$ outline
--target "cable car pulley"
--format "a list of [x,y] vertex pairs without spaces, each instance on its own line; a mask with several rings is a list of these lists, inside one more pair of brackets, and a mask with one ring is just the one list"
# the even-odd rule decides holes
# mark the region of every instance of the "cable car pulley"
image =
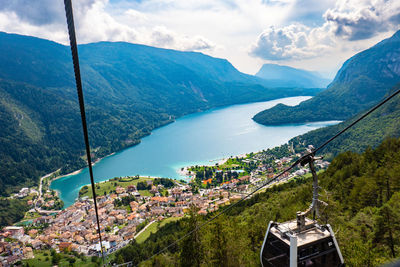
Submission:
[[[320,206],[327,206],[327,204],[319,199],[319,193],[318,178],[314,164],[315,161],[323,158],[316,158],[312,152],[300,161],[301,166],[309,165],[313,179],[313,196],[311,206],[305,211],[296,213],[296,219],[288,222],[280,223],[271,221],[268,226],[260,254],[260,259],[263,266],[288,266],[292,267],[301,266],[344,266],[344,261],[339,247],[334,234],[330,225],[319,225],[316,220],[320,216],[319,211]],[[312,214],[312,220],[306,217]]]

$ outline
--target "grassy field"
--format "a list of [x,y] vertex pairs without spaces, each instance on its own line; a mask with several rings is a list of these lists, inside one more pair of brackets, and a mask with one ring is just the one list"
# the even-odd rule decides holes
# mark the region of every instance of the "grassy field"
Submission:
[[181,217],[170,217],[165,219],[160,222],[155,222],[152,224],[136,238],[136,242],[141,243],[145,241],[150,235],[151,234],[157,232],[158,229],[168,223],[174,221],[181,219]]
[[35,212],[26,212],[25,217],[24,216],[23,220],[29,220],[34,219],[42,216],[39,213]]
[[[29,264],[29,266],[45,267],[49,267],[53,266],[51,254],[49,250],[41,250],[37,251],[34,251],[35,258],[33,259],[23,260],[23,263],[28,264]],[[83,261],[79,258],[75,257],[76,261],[75,260],[74,266],[81,266],[86,267],[97,266],[95,263],[91,262],[90,258],[85,257],[85,260]],[[69,261],[67,260],[72,256],[64,254],[61,253],[61,259],[58,265],[58,266],[62,267],[71,266]]]
[[[96,193],[98,196],[106,194],[110,194],[110,192],[113,192],[117,186],[121,187],[126,188],[130,185],[134,185],[136,186],[138,182],[152,180],[152,178],[144,177],[140,177],[138,178],[136,177],[120,178],[117,177],[110,180],[103,182],[97,183],[96,186]],[[92,196],[92,191],[90,186],[83,186],[80,191],[79,193],[80,197],[82,197],[87,196],[91,198]],[[139,190],[140,194],[146,196],[152,196],[148,190]]]

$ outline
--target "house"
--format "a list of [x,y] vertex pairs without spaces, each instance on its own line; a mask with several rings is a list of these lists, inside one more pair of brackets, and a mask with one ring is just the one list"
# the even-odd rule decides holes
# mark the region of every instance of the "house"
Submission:
[[130,213],[126,219],[128,220],[129,224],[130,223],[134,220],[135,220],[137,213],[131,213],[131,215]]
[[30,190],[28,189],[30,188],[23,188],[19,191],[20,195],[26,195],[24,196],[28,195]]
[[133,202],[130,202],[130,206],[133,213],[134,212],[139,208],[139,203],[135,201],[131,201]]
[[60,242],[59,246],[59,250],[65,252],[70,252],[72,249],[72,243],[70,242]]
[[167,205],[169,201],[168,197],[164,197],[156,196],[157,197],[152,197],[151,200],[152,201],[156,203],[157,203],[158,206],[163,205]]
[[24,244],[25,244],[31,241],[31,240],[30,236],[26,235],[23,235],[23,236],[19,238],[19,241],[23,243]]
[[117,236],[113,235],[114,236],[110,236],[108,240],[111,248],[115,247],[117,244],[117,240],[118,240]]
[[185,201],[178,201],[178,203],[177,201],[175,205],[178,207],[182,207],[187,206],[187,202]]
[[158,191],[158,190],[156,186],[152,185],[151,188],[150,193],[154,194],[159,192]]
[[283,157],[281,160],[282,163],[287,163],[291,161],[293,159],[290,157]]
[[240,183],[241,182],[244,182],[249,181],[250,177],[251,176],[245,175],[247,176],[243,176],[239,178]]
[[8,244],[7,242],[0,242],[0,253],[4,253],[2,252],[6,251]]
[[33,238],[38,234],[38,230],[34,229],[32,229],[28,231],[28,235],[32,237]]
[[158,216],[162,215],[166,213],[166,210],[165,210],[161,208],[153,208],[151,211],[151,215],[154,216]]
[[199,216],[200,215],[204,215],[202,216],[207,215],[207,211],[204,209],[202,209],[198,211]]
[[2,229],[4,230],[2,231],[6,232],[10,232],[12,238],[18,239],[22,237],[24,234],[24,229],[23,227],[15,226],[8,226]]
[[172,196],[172,197],[176,199],[180,199],[182,196],[182,190],[180,189],[179,189],[176,188],[172,189],[170,193]]
[[[89,248],[89,253],[92,254],[98,254],[98,256],[101,252],[101,248],[100,243],[96,244],[95,244]],[[110,250],[110,242],[106,241],[104,241],[102,242],[103,248],[107,251],[109,248]]]
[[118,186],[117,186],[115,190],[117,194],[121,194],[125,193],[125,188]]
[[239,185],[237,188],[238,191],[241,192],[245,192],[247,190],[248,186],[249,185]]
[[223,198],[228,198],[229,196],[229,192],[227,191],[223,191],[222,190],[221,195]]
[[302,169],[298,170],[293,174],[298,175],[302,175],[306,174],[307,171],[305,169]]
[[228,199],[232,202],[239,200],[240,200],[243,198],[239,195],[234,195],[232,196]]
[[204,180],[201,182],[205,185],[207,185],[209,182],[211,185],[212,181],[212,178],[209,179],[205,180]]
[[118,214],[116,217],[117,223],[119,224],[123,224],[125,220],[125,216],[121,214]]
[[23,258],[26,259],[30,259],[34,258],[33,249],[30,247],[25,247],[23,250]]
[[4,266],[10,266],[21,259],[21,257],[17,255],[13,255],[6,258],[6,265]]
[[33,249],[37,250],[42,248],[41,247],[45,244],[41,241],[36,239],[32,241],[31,244],[33,248]]
[[130,192],[136,192],[137,190],[136,186],[134,185],[130,185],[127,187],[127,191]]
[[79,244],[83,244],[84,242],[84,238],[83,237],[79,235],[75,235],[74,237],[74,241]]

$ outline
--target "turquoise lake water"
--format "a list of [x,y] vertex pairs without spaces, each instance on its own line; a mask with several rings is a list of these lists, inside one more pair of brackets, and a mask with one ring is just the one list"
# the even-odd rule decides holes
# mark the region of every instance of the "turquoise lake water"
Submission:
[[[93,167],[94,176],[96,182],[104,181],[114,177],[133,175],[166,177],[178,179],[182,178],[177,172],[181,167],[198,164],[213,164],[216,160],[249,152],[254,152],[284,144],[293,137],[321,127],[338,123],[338,121],[321,122],[291,125],[268,127],[255,123],[251,118],[258,112],[271,107],[279,103],[290,105],[296,105],[310,97],[291,97],[271,101],[229,106],[189,115],[181,118],[170,124],[153,131],[151,135],[143,138],[141,144],[126,149],[103,159]],[[78,196],[78,192],[82,186],[90,183],[88,169],[86,168],[78,174],[64,177],[52,182],[51,188],[57,190],[66,207],[70,206]]]

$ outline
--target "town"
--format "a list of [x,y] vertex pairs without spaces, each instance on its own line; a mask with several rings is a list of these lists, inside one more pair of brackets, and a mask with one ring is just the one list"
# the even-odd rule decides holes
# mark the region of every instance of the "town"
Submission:
[[[283,170],[305,153],[311,151],[312,145],[301,152],[295,152],[288,144],[280,147],[246,155],[242,157],[232,157],[211,166],[193,166],[184,168],[180,171],[188,176],[188,182],[165,178],[133,177],[117,177],[102,183],[96,184],[98,211],[101,228],[102,244],[108,255],[125,246],[133,239],[137,238],[152,224],[166,220],[183,218],[192,206],[196,208],[198,214],[206,215],[243,198],[247,194]],[[51,250],[57,253],[64,252],[73,252],[78,255],[91,256],[99,256],[101,251],[91,190],[88,186],[83,186],[79,194],[79,198],[73,205],[63,210],[50,211],[34,218],[24,225],[4,227],[0,232],[0,266],[9,266],[17,262],[34,258],[37,251],[44,250]],[[35,206],[39,198],[41,207],[54,207],[54,193],[47,188],[43,196],[36,191],[24,189],[14,197],[25,197],[30,194],[39,195],[34,200],[28,199],[28,204]],[[283,182],[305,176],[309,171],[306,166],[294,169],[289,173],[285,173],[277,182]],[[330,163],[326,161],[320,160],[316,162],[317,169],[325,169]],[[30,212],[39,212],[34,207]]]

